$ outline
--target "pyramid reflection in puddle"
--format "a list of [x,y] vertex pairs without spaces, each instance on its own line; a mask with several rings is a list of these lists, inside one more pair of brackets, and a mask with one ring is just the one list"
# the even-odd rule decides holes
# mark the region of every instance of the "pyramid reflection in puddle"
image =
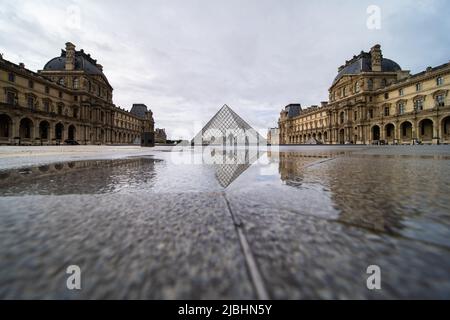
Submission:
[[211,119],[192,140],[192,145],[199,146],[209,146],[203,153],[203,163],[214,165],[216,172],[216,177],[222,187],[226,188],[253,163],[259,158],[261,154],[258,147],[267,145],[267,141],[243,119],[228,106],[224,105]]
[[254,148],[236,149],[233,150],[227,149],[207,147],[212,150],[203,154],[209,153],[210,158],[205,162],[214,166],[215,171],[215,175],[220,185],[225,189],[255,162],[257,161],[262,154],[259,150]]

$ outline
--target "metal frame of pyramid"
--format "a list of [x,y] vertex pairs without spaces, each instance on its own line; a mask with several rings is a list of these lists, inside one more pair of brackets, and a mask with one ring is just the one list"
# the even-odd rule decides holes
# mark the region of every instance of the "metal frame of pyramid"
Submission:
[[192,139],[192,143],[196,145],[220,145],[225,146],[248,145],[263,145],[268,144],[266,140],[244,120],[227,105],[225,104],[208,122],[196,136]]

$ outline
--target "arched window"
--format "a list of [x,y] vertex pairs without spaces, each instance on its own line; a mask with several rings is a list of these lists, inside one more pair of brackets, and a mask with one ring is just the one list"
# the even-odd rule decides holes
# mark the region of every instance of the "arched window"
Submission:
[[359,93],[360,91],[360,84],[358,80],[355,84],[355,93]]

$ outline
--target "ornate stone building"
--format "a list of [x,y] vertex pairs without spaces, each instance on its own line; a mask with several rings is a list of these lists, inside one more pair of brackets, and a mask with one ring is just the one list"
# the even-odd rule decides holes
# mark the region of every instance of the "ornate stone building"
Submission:
[[89,55],[82,50],[76,51],[74,45],[69,41],[59,57],[54,58],[47,62],[42,70],[35,72],[26,69],[22,63],[17,65],[4,59],[0,55],[0,144],[45,145],[59,144],[67,140],[76,141],[81,144],[125,144],[138,143],[149,146],[153,145],[153,135],[154,123],[152,112],[144,105],[140,105],[139,112],[133,111],[129,112],[113,104],[112,96],[113,89],[103,72],[103,67]]
[[301,107],[294,110],[291,104],[282,110],[279,118],[280,144],[305,144],[313,139],[326,144],[372,144],[376,143],[397,144],[409,144],[419,142],[429,144],[450,143],[450,103],[448,95],[450,87],[450,62],[413,75],[408,71],[404,70],[395,62],[383,57],[380,45],[376,45],[368,52],[362,52],[348,61],[338,69],[338,73],[329,90],[329,101],[303,110]]
[[155,131],[155,143],[159,143],[164,144],[167,142],[167,136],[164,128],[156,128]]

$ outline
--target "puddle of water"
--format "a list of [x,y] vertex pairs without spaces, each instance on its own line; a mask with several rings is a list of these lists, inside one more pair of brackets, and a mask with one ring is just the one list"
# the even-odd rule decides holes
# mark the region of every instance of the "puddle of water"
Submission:
[[443,245],[450,246],[450,163],[450,149],[439,149],[434,156],[432,148],[416,149],[395,148],[387,149],[300,148],[295,150],[261,151],[208,149],[200,153],[190,149],[162,153],[156,157],[131,157],[127,159],[79,161],[38,166],[0,172],[0,196],[130,193],[165,193],[226,192],[232,199],[270,208],[275,214],[283,210],[330,219],[376,232],[399,234]]

